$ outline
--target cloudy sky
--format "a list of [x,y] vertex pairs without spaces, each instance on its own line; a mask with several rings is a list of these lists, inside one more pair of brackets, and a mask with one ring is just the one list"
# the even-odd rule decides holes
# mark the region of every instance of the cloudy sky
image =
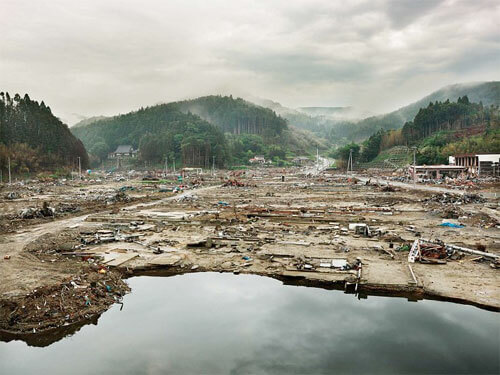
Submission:
[[385,112],[414,101],[447,84],[500,79],[500,2],[496,0],[433,1],[427,0],[253,0],[84,0],[0,0],[2,32],[0,38],[0,89],[11,92],[28,93],[33,99],[44,100],[58,116],[70,123],[82,116],[118,114],[153,104],[209,94],[228,94],[269,98],[288,106],[338,106],[351,105],[376,112]]

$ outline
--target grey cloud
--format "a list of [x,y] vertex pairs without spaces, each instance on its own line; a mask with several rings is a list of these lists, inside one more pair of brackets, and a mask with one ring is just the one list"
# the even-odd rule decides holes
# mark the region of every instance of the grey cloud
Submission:
[[386,12],[394,28],[399,29],[411,24],[418,19],[428,13],[445,1],[431,0],[389,0],[386,5]]
[[369,74],[370,66],[359,61],[347,60],[343,60],[336,57],[329,59],[298,54],[284,54],[264,53],[258,54],[228,53],[228,61],[231,54],[231,62],[238,67],[246,69],[258,74],[266,74],[268,79],[280,82],[295,83],[308,83],[362,80],[367,78]]
[[427,94],[441,85],[474,80],[495,80],[500,78],[496,66],[500,65],[498,20],[500,16],[500,4],[493,0],[459,1],[354,0],[350,1],[312,0],[241,1],[217,0],[208,2],[200,0],[176,1],[144,0],[140,3],[130,0],[70,2],[59,0],[41,3],[24,0],[3,0],[0,21],[3,27],[0,43],[0,85],[2,90],[25,93],[48,103],[56,114],[71,121],[77,121],[75,113],[90,116],[123,113],[145,105],[201,95],[222,93],[245,94],[271,98],[291,106],[316,105],[352,105],[374,111],[392,110],[396,106],[419,98],[414,95]]

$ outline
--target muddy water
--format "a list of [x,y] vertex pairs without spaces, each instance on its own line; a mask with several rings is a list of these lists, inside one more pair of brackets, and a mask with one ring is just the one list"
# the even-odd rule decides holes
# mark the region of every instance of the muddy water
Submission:
[[256,276],[207,273],[167,277],[137,277],[129,280],[133,292],[125,298],[122,311],[118,305],[101,316],[97,325],[86,325],[73,335],[45,347],[31,347],[20,341],[0,342],[0,374],[128,374],[199,373],[212,374],[269,373],[274,374],[315,373],[499,373],[500,333],[500,314],[468,306],[436,301],[421,301],[413,303],[401,298],[371,297],[363,301],[337,291],[282,285],[280,281]]

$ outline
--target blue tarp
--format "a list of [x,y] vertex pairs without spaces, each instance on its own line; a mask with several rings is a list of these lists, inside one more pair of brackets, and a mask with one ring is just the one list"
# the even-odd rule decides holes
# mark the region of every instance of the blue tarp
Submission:
[[464,225],[458,224],[447,222],[443,222],[445,223],[439,224],[439,226],[455,228],[463,228],[466,226]]

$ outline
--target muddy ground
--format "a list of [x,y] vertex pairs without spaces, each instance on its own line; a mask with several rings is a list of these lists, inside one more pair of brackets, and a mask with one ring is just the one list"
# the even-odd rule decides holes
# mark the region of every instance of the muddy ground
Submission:
[[[129,291],[124,279],[130,276],[155,273],[170,275],[181,273],[211,271],[258,274],[276,278],[291,283],[341,289],[360,294],[392,294],[406,296],[412,299],[436,298],[471,304],[496,311],[500,311],[500,286],[498,272],[491,258],[459,253],[437,259],[426,259],[426,263],[408,263],[408,249],[419,237],[500,255],[499,202],[494,199],[454,200],[432,192],[383,187],[324,172],[317,177],[306,177],[298,170],[279,171],[264,169],[237,176],[238,182],[218,186],[221,176],[206,179],[205,186],[179,194],[135,190],[136,200],[107,204],[84,211],[85,216],[76,212],[37,221],[26,219],[9,233],[0,236],[0,330],[11,333],[30,333],[63,328],[97,316]],[[83,187],[66,187],[57,195],[78,205]],[[127,181],[100,188],[117,190],[122,186],[141,186],[139,181]],[[16,199],[0,201],[1,207],[23,209]],[[354,228],[353,224],[367,224],[370,233]],[[444,222],[464,225],[459,228],[439,226]],[[100,187],[89,185],[87,189],[94,190]]]

